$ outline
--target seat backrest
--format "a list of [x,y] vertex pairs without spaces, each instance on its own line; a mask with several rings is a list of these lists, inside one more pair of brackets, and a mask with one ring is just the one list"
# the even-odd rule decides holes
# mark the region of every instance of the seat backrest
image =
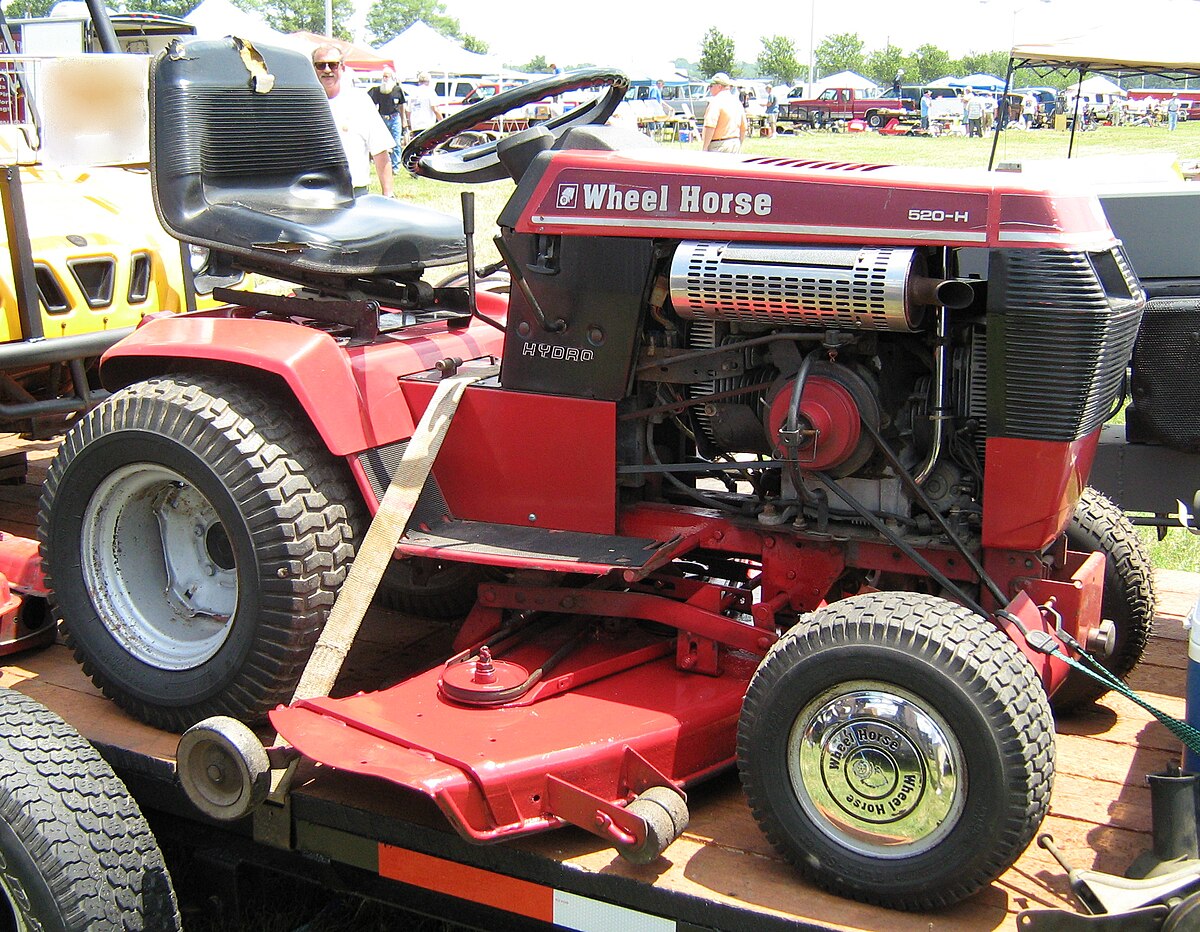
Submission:
[[[151,73],[151,150],[156,196],[165,226],[182,238],[189,239],[190,226],[209,205],[232,204],[277,208],[280,189],[301,200],[293,206],[330,207],[348,204],[353,198],[348,166],[326,96],[308,59],[297,53],[269,47],[256,48],[227,37],[219,40],[180,40],[154,61]],[[268,91],[261,91],[246,61],[262,60],[261,71],[274,79]]]
[[[286,49],[258,46],[230,37],[219,40],[178,40],[156,59],[150,73],[150,165],[154,179],[155,208],[164,228],[180,239],[227,253],[243,268],[336,292],[351,277],[371,291],[373,278],[388,292],[390,278],[418,279],[427,266],[457,264],[466,254],[461,218],[372,194],[355,198],[342,143],[324,91],[306,55]],[[342,89],[343,94],[362,94],[358,89]]]
[[307,55],[228,37],[217,40],[182,38],[154,60],[150,75],[151,159],[155,205],[164,227],[177,238],[230,254],[241,267],[279,278],[333,288],[341,277],[418,277],[425,267],[460,262],[466,254],[461,219],[373,194],[355,198],[343,146],[325,93]]

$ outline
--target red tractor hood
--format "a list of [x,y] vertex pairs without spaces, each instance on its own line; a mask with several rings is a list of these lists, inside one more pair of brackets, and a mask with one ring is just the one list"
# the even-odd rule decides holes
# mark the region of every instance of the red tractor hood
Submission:
[[835,243],[912,244],[1020,248],[1108,249],[1116,242],[1095,195],[1085,189],[1030,184],[1018,176],[977,170],[925,169],[838,162],[645,150],[621,152],[566,150],[542,157],[527,174],[501,222],[525,233],[615,236],[642,235],[671,238]]

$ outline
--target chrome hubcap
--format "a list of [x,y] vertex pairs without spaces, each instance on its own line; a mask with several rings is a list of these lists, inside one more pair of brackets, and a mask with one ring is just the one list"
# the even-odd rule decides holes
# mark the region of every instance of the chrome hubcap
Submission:
[[876,858],[910,857],[934,847],[950,832],[962,812],[966,790],[966,772],[961,747],[941,716],[916,696],[890,684],[862,681],[839,684],[808,703],[793,724],[788,741],[788,771],[794,793],[814,824],[840,844]]
[[211,502],[179,474],[163,466],[143,463],[121,467],[101,481],[83,514],[81,549],[83,576],[100,620],[128,653],[151,666],[168,670],[188,670],[212,658],[226,641],[237,604],[237,572],[230,539]]

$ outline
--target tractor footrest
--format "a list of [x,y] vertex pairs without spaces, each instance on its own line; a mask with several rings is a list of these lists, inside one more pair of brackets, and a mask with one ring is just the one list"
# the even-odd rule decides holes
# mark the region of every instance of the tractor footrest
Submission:
[[648,563],[660,549],[671,544],[651,539],[460,520],[450,520],[430,529],[411,528],[401,540],[397,549],[403,554],[494,565],[544,568],[553,570],[605,574],[615,569],[637,569]]

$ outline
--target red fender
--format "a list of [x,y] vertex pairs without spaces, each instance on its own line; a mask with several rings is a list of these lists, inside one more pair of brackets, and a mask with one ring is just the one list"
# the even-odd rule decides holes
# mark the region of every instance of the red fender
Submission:
[[[186,367],[186,360],[220,362],[277,376],[286,384],[331,452],[341,457],[408,438],[416,423],[396,380],[404,376],[431,370],[439,360],[454,356],[465,360],[502,355],[502,332],[474,320],[469,327],[450,330],[444,321],[415,325],[369,346],[343,347],[323,331],[286,322],[234,317],[227,311],[161,317],[148,321],[105,353],[101,362],[101,380],[110,391],[139,380]],[[481,292],[478,301],[484,313],[503,318],[504,297]]]

